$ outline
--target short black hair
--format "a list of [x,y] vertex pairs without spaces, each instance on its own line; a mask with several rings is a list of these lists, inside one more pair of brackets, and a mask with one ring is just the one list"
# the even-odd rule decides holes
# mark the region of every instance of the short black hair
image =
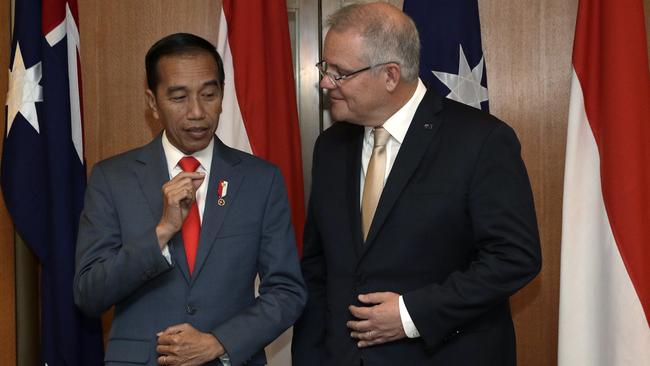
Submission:
[[214,45],[202,38],[193,34],[185,33],[176,33],[167,36],[156,42],[148,51],[145,58],[145,63],[148,88],[155,93],[159,80],[159,76],[157,72],[157,65],[161,58],[168,56],[193,54],[206,52],[211,55],[214,59],[217,65],[217,80],[223,89],[224,82],[224,73],[223,62]]

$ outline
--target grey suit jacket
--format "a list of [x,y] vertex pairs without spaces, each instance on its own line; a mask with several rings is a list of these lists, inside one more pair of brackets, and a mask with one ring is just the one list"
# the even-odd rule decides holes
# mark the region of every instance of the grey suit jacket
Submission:
[[[115,304],[114,317],[107,347],[105,360],[107,365],[135,364],[156,365],[156,333],[174,324],[189,323],[200,331],[213,333],[224,346],[233,365],[266,363],[263,348],[292,324],[300,314],[306,300],[306,292],[300,272],[284,182],[278,169],[263,160],[226,146],[216,137],[197,257],[193,275],[189,274],[180,232],[169,242],[172,266],[164,259],[158,246],[155,228],[162,214],[162,186],[169,178],[160,135],[149,144],[98,163],[93,169],[86,192],[84,209],[81,216],[76,254],[76,271],[74,285],[75,302],[87,315],[98,316]],[[217,185],[220,180],[228,181],[226,205],[217,205]],[[260,277],[259,297],[255,297],[254,282],[258,272]]]

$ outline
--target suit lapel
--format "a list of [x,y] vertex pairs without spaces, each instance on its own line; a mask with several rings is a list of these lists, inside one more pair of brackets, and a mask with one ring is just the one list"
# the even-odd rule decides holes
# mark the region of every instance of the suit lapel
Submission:
[[[238,192],[244,178],[235,166],[240,162],[240,158],[232,153],[231,149],[226,146],[215,136],[213,154],[210,172],[210,176],[203,217],[197,255],[192,279],[196,278],[200,273],[206,259],[215,243],[217,235],[232,204],[236,200]],[[224,198],[225,203],[223,206],[218,204],[218,185],[220,181],[226,181],[228,185],[227,194]]]
[[373,243],[379,231],[399,197],[422,160],[441,123],[440,117],[435,115],[442,109],[442,99],[433,92],[428,91],[419,106],[410,125],[380,197],[379,203],[369,231],[367,239],[363,247],[364,254]]
[[[166,159],[162,145],[161,138],[162,134],[159,134],[155,139],[143,148],[137,158],[138,162],[144,165],[143,169],[136,169],[135,173],[141,188],[148,203],[154,221],[159,220],[162,215],[162,210],[163,204],[162,199],[161,188],[163,184],[170,180]],[[175,264],[179,267],[185,278],[189,282],[189,273],[180,232],[171,239],[169,246],[170,253],[176,262]]]
[[361,158],[363,139],[363,127],[358,126],[354,126],[354,132],[352,136],[352,143],[345,145],[348,149],[344,158],[347,164],[345,164],[347,171],[345,176],[350,177],[351,181],[344,182],[347,188],[346,202],[348,215],[350,215],[349,220],[351,237],[357,257],[361,254],[363,243],[363,234],[361,228],[360,189]]

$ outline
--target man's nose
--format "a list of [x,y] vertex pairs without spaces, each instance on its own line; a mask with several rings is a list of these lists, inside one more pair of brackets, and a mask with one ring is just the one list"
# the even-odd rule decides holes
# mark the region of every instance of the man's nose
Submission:
[[337,86],[333,80],[328,76],[327,75],[323,75],[320,80],[319,84],[320,88],[325,89],[335,89]]
[[201,102],[199,97],[195,97],[190,97],[189,99],[188,112],[188,119],[203,119],[205,116],[205,110]]

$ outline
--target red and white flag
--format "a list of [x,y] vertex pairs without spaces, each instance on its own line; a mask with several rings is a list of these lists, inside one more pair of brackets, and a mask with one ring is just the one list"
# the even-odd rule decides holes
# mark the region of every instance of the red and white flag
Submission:
[[305,215],[300,138],[293,67],[286,5],[284,0],[223,0],[219,28],[217,49],[223,58],[226,77],[222,112],[217,134],[227,145],[254,154],[279,166],[287,187],[297,243],[301,243]]
[[564,189],[560,300],[558,366],[595,365],[650,365],[650,79],[642,0],[580,0],[577,20],[573,54],[573,72],[567,142]]

